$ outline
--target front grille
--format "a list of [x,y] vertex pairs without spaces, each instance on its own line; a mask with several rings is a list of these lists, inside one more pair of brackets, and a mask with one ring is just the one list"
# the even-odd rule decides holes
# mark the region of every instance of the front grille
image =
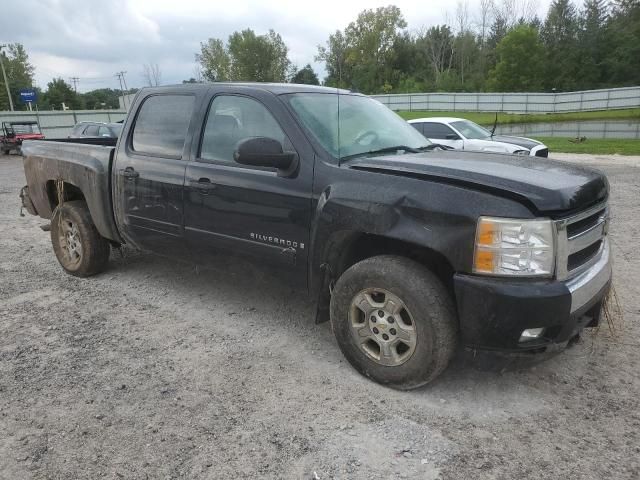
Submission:
[[586,269],[600,257],[607,231],[608,215],[608,209],[604,203],[574,216],[556,222],[556,228],[558,235],[558,249],[556,271],[558,279],[564,279],[576,275]]
[[605,208],[601,208],[596,212],[580,220],[574,222],[567,225],[567,235],[569,239],[573,238],[588,230],[596,225],[602,216],[605,212]]
[[548,152],[549,154],[548,148],[538,150],[535,154],[535,156],[542,157],[548,157]]
[[579,267],[595,257],[599,251],[602,244],[602,240],[599,240],[587,247],[572,254],[568,256],[567,264],[567,268],[569,272],[576,270]]

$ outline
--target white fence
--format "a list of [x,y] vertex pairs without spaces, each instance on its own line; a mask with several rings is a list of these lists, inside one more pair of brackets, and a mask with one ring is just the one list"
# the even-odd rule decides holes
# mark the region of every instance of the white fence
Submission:
[[[431,93],[378,95],[372,96],[393,110],[434,111],[462,111],[526,113],[554,113],[588,111],[629,108],[640,108],[640,86],[622,88],[560,93]],[[66,137],[77,122],[84,121],[116,122],[125,118],[126,110],[83,110],[81,111],[0,112],[0,121],[38,120],[45,135],[50,138]]]
[[116,110],[79,110],[77,111],[54,111],[28,112],[24,111],[18,112],[0,112],[0,122],[11,121],[36,120],[39,121],[43,134],[47,137],[52,138],[63,138],[68,136],[73,126],[77,123],[81,121],[116,122],[124,119],[126,115],[126,111]]
[[488,112],[531,113],[559,113],[629,108],[640,108],[640,86],[632,87],[559,93],[428,93],[375,95],[371,96],[393,110],[426,111],[465,111]]
[[533,137],[558,137],[569,138],[585,136],[590,139],[596,139],[600,138],[609,139],[633,139],[640,140],[640,118],[636,120],[632,119],[624,120],[600,120],[557,122],[518,123],[498,124],[496,133],[500,135],[511,135]]

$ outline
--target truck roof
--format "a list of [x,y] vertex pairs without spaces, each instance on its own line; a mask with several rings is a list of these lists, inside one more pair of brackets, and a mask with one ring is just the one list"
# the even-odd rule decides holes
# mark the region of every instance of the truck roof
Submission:
[[293,93],[330,93],[351,94],[358,94],[349,90],[329,87],[301,84],[284,83],[250,82],[210,82],[212,83],[194,84],[182,84],[158,87],[144,87],[141,91],[154,90],[175,89],[182,88],[189,89],[198,88],[207,89],[213,87],[221,89],[230,88],[245,87],[248,89],[257,89],[271,92],[277,95]]

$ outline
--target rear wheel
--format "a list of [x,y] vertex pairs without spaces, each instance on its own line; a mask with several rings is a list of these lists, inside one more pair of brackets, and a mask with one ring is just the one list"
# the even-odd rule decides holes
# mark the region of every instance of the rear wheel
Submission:
[[437,277],[421,265],[404,257],[386,255],[369,258],[356,264],[344,272],[336,284],[331,300],[331,321],[333,330],[341,350],[349,362],[361,373],[377,382],[394,388],[406,390],[419,387],[433,380],[445,369],[456,350],[457,342],[457,322],[451,297]]
[[110,243],[98,233],[85,202],[81,201],[71,201],[65,203],[57,209],[51,223],[51,238],[55,254],[59,262],[65,271],[75,276],[86,277],[102,272],[107,267],[110,251]]

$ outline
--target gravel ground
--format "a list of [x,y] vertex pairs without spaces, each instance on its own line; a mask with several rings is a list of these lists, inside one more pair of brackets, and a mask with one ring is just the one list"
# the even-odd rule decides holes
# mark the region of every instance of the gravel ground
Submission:
[[25,183],[20,156],[0,157],[0,479],[130,478],[319,478],[419,478],[423,479],[604,478],[640,478],[640,326],[640,255],[637,239],[640,235],[640,158],[572,156],[566,157],[605,169],[611,181],[616,285],[624,314],[624,324],[616,336],[605,327],[552,360],[519,370],[481,369],[461,355],[439,380],[421,390],[404,393],[386,389],[361,377],[343,360],[327,324],[314,325],[312,306],[301,296],[245,265],[228,265],[215,272],[196,272],[191,266],[143,254],[113,255],[108,272],[84,281],[64,274],[54,257],[48,233],[39,230],[44,221],[33,216],[19,217],[19,187]]

